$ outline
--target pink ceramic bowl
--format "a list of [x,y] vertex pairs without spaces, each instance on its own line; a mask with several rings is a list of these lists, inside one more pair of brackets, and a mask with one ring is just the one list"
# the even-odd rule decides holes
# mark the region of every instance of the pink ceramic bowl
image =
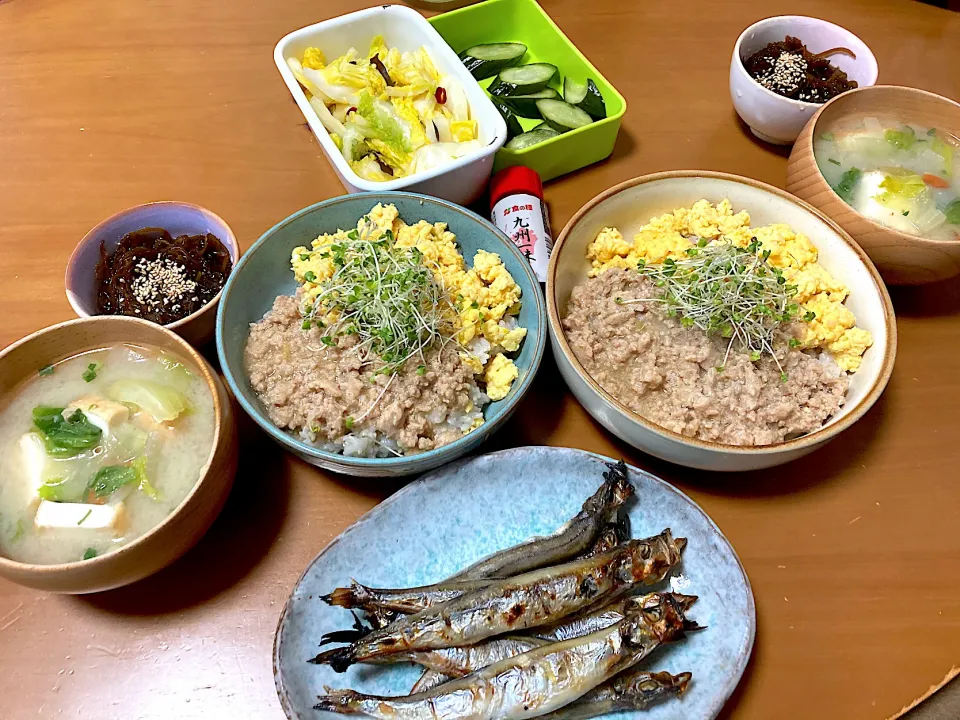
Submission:
[[[87,233],[76,247],[68,262],[65,277],[66,296],[78,317],[97,316],[95,272],[102,242],[109,253],[114,250],[120,239],[129,232],[149,227],[165,228],[171,235],[211,233],[217,237],[229,251],[234,269],[239,261],[239,246],[232,230],[219,216],[197,205],[176,201],[163,201],[139,205],[119,212],[101,222]],[[199,310],[182,319],[164,326],[178,334],[194,346],[200,347],[213,339],[217,306],[222,293],[218,294]]]

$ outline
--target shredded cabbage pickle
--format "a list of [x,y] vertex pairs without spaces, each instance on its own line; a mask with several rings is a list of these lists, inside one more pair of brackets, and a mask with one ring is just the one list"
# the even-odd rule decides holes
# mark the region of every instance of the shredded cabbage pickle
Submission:
[[433,169],[483,148],[479,125],[473,116],[463,86],[454,78],[439,73],[426,47],[407,53],[387,46],[382,36],[372,38],[368,54],[364,56],[354,48],[329,62],[320,48],[308,47],[300,59],[289,58],[288,65],[307,95],[311,106],[353,170],[362,178],[382,182]]

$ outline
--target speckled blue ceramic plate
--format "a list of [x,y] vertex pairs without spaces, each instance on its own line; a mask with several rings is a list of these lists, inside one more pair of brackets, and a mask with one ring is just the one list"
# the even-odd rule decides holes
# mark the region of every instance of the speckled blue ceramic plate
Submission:
[[[300,578],[279,621],[274,650],[275,679],[281,703],[289,718],[315,718],[324,714],[311,709],[325,685],[387,695],[406,695],[421,672],[416,666],[355,666],[339,676],[326,666],[311,665],[306,660],[317,654],[319,637],[329,631],[348,628],[353,619],[347,610],[327,606],[317,598],[354,578],[366,584],[388,587],[414,586],[438,581],[484,556],[535,535],[551,534],[578,511],[583,501],[598,488],[607,458],[582,451],[564,448],[530,447],[503,451],[454,463],[427,475],[404,488],[364,516],[321,552]],[[687,582],[682,592],[700,596],[688,616],[709,628],[657,652],[643,665],[650,669],[693,673],[693,680],[684,698],[669,701],[643,713],[624,713],[616,717],[649,720],[704,720],[715,717],[736,686],[749,659],[755,635],[755,609],[750,584],[732,547],[711,519],[689,498],[658,477],[630,468],[637,498],[629,507],[634,537],[647,537],[669,526],[675,535],[690,540],[678,572]]]

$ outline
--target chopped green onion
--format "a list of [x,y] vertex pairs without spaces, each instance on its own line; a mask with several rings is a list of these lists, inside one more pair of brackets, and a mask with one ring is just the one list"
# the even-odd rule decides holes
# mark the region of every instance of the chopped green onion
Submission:
[[83,380],[88,383],[96,379],[98,370],[102,367],[97,363],[90,363],[87,367],[82,374]]
[[344,422],[345,428],[349,431],[353,430],[354,424],[354,419],[350,416],[346,416]]
[[49,365],[42,368],[38,371],[39,376],[45,377],[53,374],[55,370],[54,365]]
[[304,275],[304,279],[308,282],[316,282],[316,274],[312,271],[307,271]]
[[838,160],[834,158],[828,158],[828,162],[829,162],[835,165],[840,166],[841,162]]
[[816,317],[816,313],[812,311],[808,311],[803,315],[803,320],[808,323],[813,321]]
[[97,557],[98,553],[96,549],[92,548],[88,548],[84,553],[82,559],[85,560],[89,560]]
[[426,366],[421,364],[417,368],[416,372],[418,376],[422,376],[425,375],[426,371]]
[[78,526],[83,524],[83,523],[92,513],[92,509],[88,509],[86,513],[77,523]]
[[308,253],[302,253],[304,254],[300,254],[300,260],[305,262],[309,260],[310,256]]

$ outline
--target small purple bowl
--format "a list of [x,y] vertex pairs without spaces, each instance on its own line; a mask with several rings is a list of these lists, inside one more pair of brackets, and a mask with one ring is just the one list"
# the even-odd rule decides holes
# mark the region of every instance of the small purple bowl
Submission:
[[[238,244],[232,230],[219,216],[197,205],[176,201],[159,201],[135,206],[117,213],[98,224],[85,235],[73,252],[68,262],[65,277],[66,294],[69,302],[79,317],[97,316],[96,305],[97,290],[95,278],[101,242],[111,254],[123,236],[134,231],[150,227],[163,228],[175,237],[184,234],[214,234],[230,252],[233,269],[238,264],[240,254]],[[199,347],[213,339],[215,327],[216,309],[222,293],[218,293],[213,299],[196,312],[164,327],[175,332],[194,346]]]

